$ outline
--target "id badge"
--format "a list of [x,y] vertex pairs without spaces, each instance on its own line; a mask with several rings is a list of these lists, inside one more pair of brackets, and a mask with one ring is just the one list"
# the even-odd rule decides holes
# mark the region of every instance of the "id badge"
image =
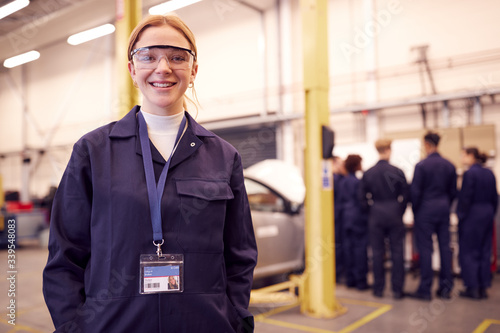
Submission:
[[184,261],[183,254],[163,254],[160,256],[153,254],[142,254],[140,257],[140,294],[165,293],[176,293],[183,292],[183,275]]

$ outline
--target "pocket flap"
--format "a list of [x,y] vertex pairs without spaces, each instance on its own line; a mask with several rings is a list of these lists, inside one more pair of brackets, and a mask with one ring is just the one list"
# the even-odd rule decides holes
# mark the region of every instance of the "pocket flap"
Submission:
[[211,180],[193,179],[187,180],[177,180],[176,185],[177,193],[180,195],[184,195],[197,197],[206,200],[210,201],[217,200],[229,200],[234,198],[232,191],[228,183],[224,181]]

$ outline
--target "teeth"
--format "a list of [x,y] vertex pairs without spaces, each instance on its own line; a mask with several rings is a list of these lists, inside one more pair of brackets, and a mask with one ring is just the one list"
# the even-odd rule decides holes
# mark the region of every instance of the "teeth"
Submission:
[[169,87],[174,85],[174,83],[152,83],[153,86],[156,87],[164,88]]

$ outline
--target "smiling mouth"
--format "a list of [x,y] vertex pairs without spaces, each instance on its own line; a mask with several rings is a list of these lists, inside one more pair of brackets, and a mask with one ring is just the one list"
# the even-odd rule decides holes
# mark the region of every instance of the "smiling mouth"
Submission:
[[153,87],[162,88],[166,88],[174,86],[177,83],[160,83],[152,82],[154,83],[150,83]]

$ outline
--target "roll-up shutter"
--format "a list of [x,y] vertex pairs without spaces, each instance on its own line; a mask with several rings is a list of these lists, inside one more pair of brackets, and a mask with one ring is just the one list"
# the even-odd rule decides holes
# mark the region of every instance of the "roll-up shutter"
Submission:
[[239,127],[213,130],[213,132],[234,146],[238,150],[242,157],[243,168],[246,168],[260,161],[268,159],[277,159],[276,130],[276,126],[259,126],[258,128],[252,127]]

